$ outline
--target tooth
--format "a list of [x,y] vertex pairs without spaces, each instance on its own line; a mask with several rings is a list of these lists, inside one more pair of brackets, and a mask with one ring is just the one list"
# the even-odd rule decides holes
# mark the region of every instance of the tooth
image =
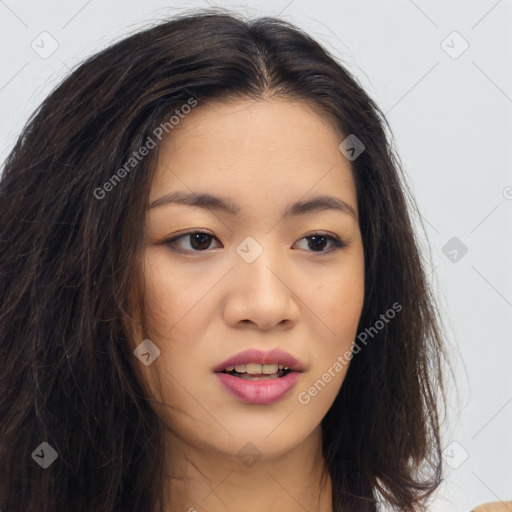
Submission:
[[[262,379],[262,377],[251,375],[247,373],[239,375],[239,378],[247,380],[252,380],[257,381]],[[275,379],[279,378],[277,374],[273,374],[265,377],[265,379]]]
[[280,365],[276,364],[266,364],[262,365],[262,373],[268,375],[273,374],[277,372],[279,368],[277,367]]
[[233,369],[238,373],[245,373],[255,375],[259,375],[263,374],[267,375],[271,375],[276,373],[280,370],[285,370],[289,368],[281,364],[265,364],[263,365],[255,363],[248,363],[246,364],[242,364],[231,366],[226,367],[225,371],[228,372],[232,371]]
[[254,363],[250,363],[246,365],[246,372],[250,374],[261,374],[262,372],[262,365]]

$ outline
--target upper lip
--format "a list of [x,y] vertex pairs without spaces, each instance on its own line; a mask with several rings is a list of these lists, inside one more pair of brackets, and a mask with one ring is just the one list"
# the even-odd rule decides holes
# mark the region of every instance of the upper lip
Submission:
[[256,349],[248,349],[233,356],[219,364],[214,368],[214,372],[223,372],[228,366],[232,366],[251,363],[262,364],[281,364],[287,367],[291,370],[300,371],[304,371],[304,366],[301,361],[300,361],[288,353],[280,349],[275,349],[268,351],[263,351]]

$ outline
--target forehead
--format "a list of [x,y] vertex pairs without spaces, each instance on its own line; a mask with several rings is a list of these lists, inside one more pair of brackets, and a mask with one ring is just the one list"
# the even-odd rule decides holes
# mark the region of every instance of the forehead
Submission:
[[198,105],[188,114],[183,116],[163,140],[159,152],[156,172],[150,195],[150,203],[162,194],[179,189],[190,192],[208,191],[248,200],[253,196],[262,201],[278,201],[284,195],[304,196],[309,193],[330,193],[338,191],[343,194],[345,200],[356,202],[354,185],[350,163],[338,149],[342,137],[328,116],[313,108],[306,102],[280,98],[253,100],[242,99]]

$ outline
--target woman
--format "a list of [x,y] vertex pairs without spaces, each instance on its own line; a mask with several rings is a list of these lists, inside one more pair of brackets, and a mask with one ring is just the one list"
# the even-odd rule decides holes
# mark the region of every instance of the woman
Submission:
[[351,74],[313,39],[287,23],[269,18],[248,22],[226,12],[209,11],[185,15],[132,35],[89,58],[55,89],[29,121],[6,162],[0,185],[0,304],[1,387],[0,392],[0,508],[5,511],[194,511],[255,510],[376,511],[385,505],[395,510],[420,511],[443,479],[440,414],[444,399],[443,361],[445,356],[439,318],[412,226],[414,206],[388,135],[384,116]]

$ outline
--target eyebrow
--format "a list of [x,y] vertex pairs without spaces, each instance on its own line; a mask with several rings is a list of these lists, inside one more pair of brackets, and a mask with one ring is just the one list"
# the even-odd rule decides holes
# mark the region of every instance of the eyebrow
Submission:
[[[163,196],[155,200],[150,204],[149,209],[151,209],[170,204],[180,204],[227,213],[227,214],[236,215],[240,213],[241,209],[238,205],[228,198],[217,196],[207,193],[190,193],[178,191],[174,191]],[[286,207],[282,213],[282,219],[299,215],[328,210],[334,210],[343,212],[351,216],[357,221],[357,215],[355,209],[348,203],[334,196],[322,195],[306,201],[298,201]]]

